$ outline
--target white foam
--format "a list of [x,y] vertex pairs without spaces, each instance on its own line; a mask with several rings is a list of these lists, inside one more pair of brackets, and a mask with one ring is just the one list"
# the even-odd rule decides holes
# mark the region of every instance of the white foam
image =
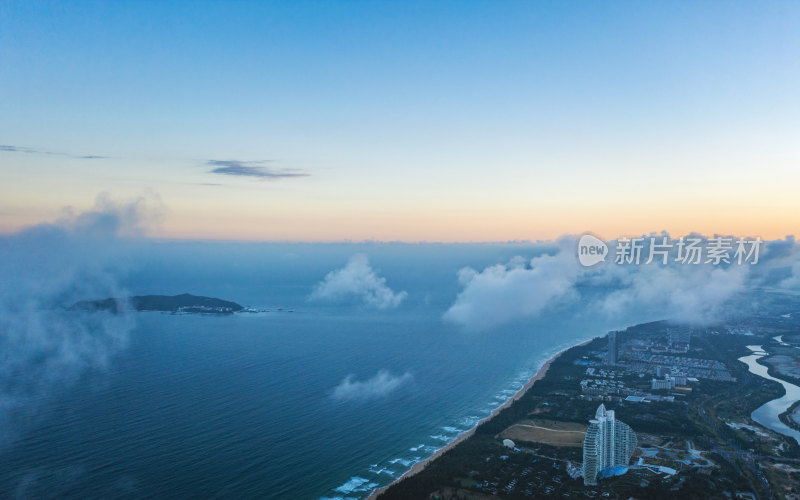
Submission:
[[461,418],[460,424],[464,426],[470,427],[470,428],[480,421],[480,417],[478,416],[470,416],[462,419]]
[[[444,443],[450,443],[454,437],[453,435],[462,433],[478,424],[484,417],[494,411],[522,388],[531,378],[533,372],[528,371],[520,373],[508,383],[505,389],[500,390],[486,408],[477,410],[477,414],[461,418],[457,426],[441,426],[442,434],[429,435],[431,439]],[[378,483],[371,482],[355,475],[347,483],[334,490],[344,493],[371,491],[378,487]],[[369,472],[377,476],[383,474],[394,478],[402,472],[391,470],[376,463],[370,465]],[[422,443],[409,448],[410,451],[431,454],[441,450],[443,446],[429,445]],[[387,463],[393,466],[399,465],[408,468],[423,458],[416,456],[410,459],[396,458],[390,459]],[[329,500],[349,500],[344,497],[334,497]]]
[[369,471],[370,472],[377,475],[381,474],[385,474],[394,477],[395,473],[388,469],[384,468],[377,469],[373,468],[370,468]]
[[368,482],[367,479],[355,476],[348,481],[342,485],[333,490],[336,491],[347,494],[357,490],[360,486]]
[[441,428],[447,433],[460,433],[464,431],[465,430],[454,427],[450,426],[449,426],[445,426]]

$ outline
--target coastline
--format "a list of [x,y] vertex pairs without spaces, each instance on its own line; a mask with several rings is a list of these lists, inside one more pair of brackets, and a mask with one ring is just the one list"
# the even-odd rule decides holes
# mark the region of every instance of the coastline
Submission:
[[585,345],[594,339],[589,339],[573,345],[572,345],[561,350],[548,359],[532,377],[513,395],[506,400],[502,405],[497,407],[487,416],[482,419],[468,430],[459,435],[452,441],[437,450],[429,457],[416,463],[407,471],[387,485],[377,489],[370,493],[366,500],[376,500],[379,495],[397,483],[424,470],[427,466],[445,453],[472,436],[480,425],[493,419],[503,410],[507,408],[522,397],[537,381],[543,379],[546,375],[552,363],[564,353],[573,348]]

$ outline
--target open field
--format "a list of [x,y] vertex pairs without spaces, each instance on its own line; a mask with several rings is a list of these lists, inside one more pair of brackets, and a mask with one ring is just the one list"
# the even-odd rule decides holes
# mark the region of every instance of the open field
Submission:
[[517,441],[532,442],[554,446],[571,447],[581,447],[588,426],[583,424],[542,419],[532,419],[521,421],[509,427],[501,433],[501,437]]

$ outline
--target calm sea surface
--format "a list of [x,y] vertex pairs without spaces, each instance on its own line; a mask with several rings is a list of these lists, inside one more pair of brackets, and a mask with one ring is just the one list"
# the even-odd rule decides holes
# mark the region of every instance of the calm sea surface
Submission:
[[[345,248],[325,261],[304,266],[296,263],[299,249],[286,258],[287,265],[270,265],[260,272],[254,257],[226,260],[226,267],[197,266],[156,258],[125,278],[133,293],[195,293],[215,296],[270,309],[268,313],[213,316],[138,313],[128,347],[115,355],[109,368],[85,372],[81,379],[43,401],[39,415],[11,445],[0,451],[0,498],[42,498],[243,497],[280,498],[364,497],[375,487],[385,485],[488,414],[522,386],[547,358],[567,345],[605,333],[609,325],[562,310],[486,332],[469,333],[440,319],[459,291],[454,272],[465,264],[479,267],[520,252],[516,248],[457,254],[455,260],[436,253],[427,260],[414,253],[398,264],[392,252],[377,253],[376,266],[394,290],[407,290],[410,298],[396,310],[382,311],[351,305],[320,305],[306,301],[314,283],[335,267],[343,265],[352,249]],[[333,390],[348,376],[359,382],[373,377],[383,369],[404,381],[390,393],[373,397],[333,398]],[[217,255],[205,255],[207,265]]]

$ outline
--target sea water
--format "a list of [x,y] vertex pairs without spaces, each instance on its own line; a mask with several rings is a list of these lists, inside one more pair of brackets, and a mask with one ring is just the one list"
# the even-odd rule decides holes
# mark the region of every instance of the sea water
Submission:
[[[460,290],[455,271],[468,264],[478,269],[517,254],[530,255],[532,249],[508,247],[402,249],[381,247],[321,249],[312,246],[221,250],[213,245],[182,257],[181,247],[155,251],[123,280],[132,293],[192,293],[213,296],[263,308],[269,312],[224,316],[139,313],[127,348],[115,355],[108,369],[86,371],[80,379],[42,402],[37,418],[9,445],[0,451],[0,498],[129,498],[158,497],[265,498],[364,498],[373,489],[387,484],[488,415],[522,387],[547,358],[567,346],[604,333],[609,326],[596,319],[560,309],[485,331],[468,331],[441,318]],[[355,252],[365,252],[392,289],[408,291],[408,299],[396,309],[379,310],[355,303],[323,304],[308,301],[313,285]],[[402,382],[388,393],[335,397],[334,390],[349,376],[353,382],[368,380],[383,370]]]

